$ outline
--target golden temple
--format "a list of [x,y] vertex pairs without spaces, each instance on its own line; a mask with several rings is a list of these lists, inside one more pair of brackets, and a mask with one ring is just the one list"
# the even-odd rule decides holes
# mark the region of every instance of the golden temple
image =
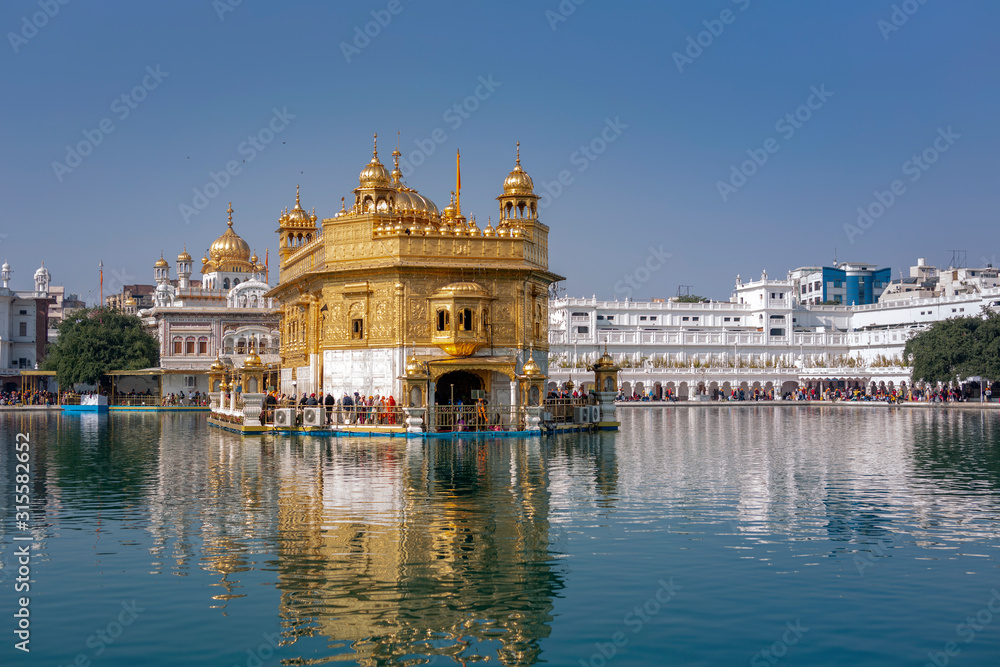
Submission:
[[392,152],[394,167],[391,172],[380,162],[376,134],[372,158],[362,169],[349,208],[344,197],[340,212],[322,220],[304,210],[297,190],[294,207],[279,217],[280,280],[270,292],[282,311],[281,386],[283,393],[349,394],[395,396],[403,406],[420,407],[484,398],[494,405],[537,405],[547,372],[549,285],[563,278],[548,270],[548,227],[538,220],[538,199],[530,176],[522,169],[518,142],[514,168],[503,181],[497,222],[482,227],[462,212],[460,158],[456,154],[456,182],[449,204],[441,211],[430,199],[403,183],[398,149]]

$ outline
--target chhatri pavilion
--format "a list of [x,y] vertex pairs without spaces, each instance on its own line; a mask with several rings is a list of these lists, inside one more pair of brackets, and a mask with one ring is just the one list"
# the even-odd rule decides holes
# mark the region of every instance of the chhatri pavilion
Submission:
[[549,285],[563,278],[548,270],[548,227],[538,220],[538,199],[531,179],[521,166],[519,144],[514,168],[503,181],[496,225],[490,220],[482,228],[462,211],[460,163],[456,158],[456,184],[449,203],[441,211],[429,198],[403,183],[397,148],[392,172],[378,158],[377,134],[372,158],[360,171],[358,183],[337,214],[321,220],[303,210],[297,193],[295,207],[279,218],[280,282],[265,296],[273,298],[282,315],[280,345],[282,393],[350,394],[394,396],[401,405],[421,407],[486,399],[491,405],[538,405],[547,372]]

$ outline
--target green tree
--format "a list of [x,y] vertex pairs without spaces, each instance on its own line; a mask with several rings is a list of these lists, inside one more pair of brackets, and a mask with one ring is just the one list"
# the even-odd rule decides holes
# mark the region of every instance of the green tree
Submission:
[[675,297],[675,302],[680,303],[697,303],[708,302],[709,300],[705,297],[697,295],[684,295],[682,296]]
[[974,376],[979,376],[989,379],[1000,378],[1000,315],[990,312],[979,318],[974,316],[954,318],[934,323],[931,328],[911,338],[905,346],[904,354],[913,358],[913,381],[949,382]]
[[143,330],[141,320],[137,317],[106,308],[99,307],[76,311],[59,325],[59,335],[55,344],[49,349],[43,368],[56,371],[58,381],[61,387],[69,388],[78,383],[97,384],[103,374],[113,370],[136,370],[159,365],[158,341]]

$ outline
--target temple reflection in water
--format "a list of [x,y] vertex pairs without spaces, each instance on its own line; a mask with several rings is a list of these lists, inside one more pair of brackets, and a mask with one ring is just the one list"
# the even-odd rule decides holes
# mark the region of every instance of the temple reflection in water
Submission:
[[462,661],[495,653],[504,664],[533,664],[539,652],[539,640],[548,636],[553,597],[564,584],[550,554],[548,479],[538,440],[517,445],[486,442],[369,446],[342,440],[322,447],[322,466],[304,456],[282,459],[279,531],[281,614],[293,634],[320,634],[347,644],[360,664],[375,664],[413,654],[446,655]]
[[[569,508],[583,492],[597,507],[610,508],[615,500],[617,477],[612,434],[582,434],[570,438],[434,442],[366,438],[325,439],[277,438],[255,443],[235,441],[228,433],[211,431],[209,447],[161,452],[159,478],[151,513],[154,565],[184,575],[191,565],[215,574],[211,606],[225,610],[247,594],[264,569],[279,591],[283,644],[294,645],[306,638],[326,638],[329,652],[366,665],[435,656],[458,663],[490,657],[510,666],[536,663],[541,640],[549,636],[553,601],[565,583],[550,522],[551,504]],[[192,495],[203,498],[200,509],[175,513],[171,508]]]

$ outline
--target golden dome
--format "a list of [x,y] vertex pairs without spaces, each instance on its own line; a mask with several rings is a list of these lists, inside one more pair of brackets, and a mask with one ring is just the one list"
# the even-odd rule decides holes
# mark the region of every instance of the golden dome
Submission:
[[243,367],[245,369],[255,369],[263,366],[262,360],[256,352],[255,350],[251,349],[248,355],[245,357]]
[[245,268],[249,268],[251,252],[249,245],[233,231],[233,223],[232,216],[233,210],[230,202],[228,211],[229,217],[227,230],[210,245],[209,256],[218,265],[234,263]]
[[223,371],[225,367],[222,363],[220,358],[217,356],[216,360],[215,360],[210,368],[210,371],[215,372],[219,372]]
[[411,356],[408,360],[406,365],[405,372],[408,377],[425,377],[426,375],[423,364],[415,356]]
[[522,371],[524,375],[534,378],[542,375],[540,367],[536,363],[533,358],[533,348],[529,355],[528,360],[524,363]]
[[401,190],[398,190],[394,198],[395,211],[399,214],[411,214],[417,211],[417,203],[415,199],[411,197],[409,193],[405,188]]
[[286,214],[283,224],[295,226],[312,226],[314,220],[300,205],[299,187],[297,184],[296,193],[296,200],[295,205],[291,211]]
[[387,188],[390,184],[390,176],[389,172],[383,164],[379,161],[377,153],[377,132],[375,135],[375,147],[373,151],[373,156],[370,162],[364,167],[359,176],[359,181],[360,187],[367,188]]
[[401,154],[397,149],[392,152],[394,160],[394,169],[391,173],[390,187],[397,191],[395,198],[394,211],[399,214],[411,214],[435,217],[439,215],[438,210],[435,204],[415,190],[408,187],[402,182],[402,174],[399,168],[399,158]]
[[513,169],[505,180],[503,186],[503,195],[533,195],[533,182],[531,178],[521,167],[519,153],[519,142],[517,142],[517,155],[515,168]]
[[161,256],[154,265],[154,268],[169,268],[169,265],[166,260]]
[[186,245],[183,251],[177,257],[177,262],[188,262],[192,261],[192,257],[190,255],[186,250]]
[[607,346],[604,353],[597,361],[594,365],[594,370],[603,369],[611,370],[616,368],[616,364],[611,356],[607,351]]

